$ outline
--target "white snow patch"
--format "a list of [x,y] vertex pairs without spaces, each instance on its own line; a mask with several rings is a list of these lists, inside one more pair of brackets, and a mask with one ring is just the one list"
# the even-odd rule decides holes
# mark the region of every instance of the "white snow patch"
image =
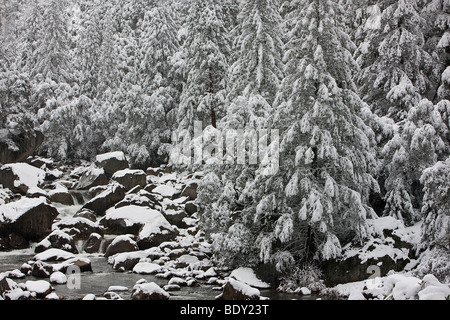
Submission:
[[24,185],[28,187],[28,188],[37,187],[43,183],[45,178],[45,171],[41,169],[37,168],[26,163],[15,163],[11,164],[6,164],[1,169],[10,168],[14,174],[14,175],[18,177],[18,180],[14,181],[14,185],[17,187]]
[[270,288],[270,285],[258,279],[253,269],[249,268],[242,267],[237,269],[233,270],[229,277],[231,277],[237,280],[245,283],[255,288],[265,289],[266,288]]
[[228,281],[228,282],[235,290],[240,292],[244,295],[251,297],[255,296],[259,297],[260,296],[260,292],[258,289],[254,288],[243,282],[230,278]]
[[133,269],[133,272],[140,274],[153,274],[158,272],[161,271],[162,267],[159,265],[154,263],[146,262],[139,262],[138,265],[137,263]]
[[52,259],[57,260],[66,260],[71,259],[75,257],[75,255],[69,252],[59,249],[55,248],[51,248],[49,249],[44,251],[34,256],[34,260],[47,261]]
[[101,162],[114,158],[118,160],[126,160],[125,155],[122,151],[117,151],[113,152],[102,154],[96,156],[96,160],[97,162]]

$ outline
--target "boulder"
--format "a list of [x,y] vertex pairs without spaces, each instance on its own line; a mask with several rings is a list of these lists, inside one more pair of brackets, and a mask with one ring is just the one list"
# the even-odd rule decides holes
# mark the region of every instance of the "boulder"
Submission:
[[125,196],[126,189],[121,185],[116,182],[109,185],[108,184],[108,188],[83,205],[82,209],[88,209],[94,212],[98,215],[104,215],[107,210],[122,200]]
[[48,203],[47,199],[43,197],[38,198],[21,198],[20,200],[6,204],[0,206],[0,236],[4,236],[13,233],[20,235],[26,240],[35,241],[41,240],[44,236],[48,234],[51,229],[52,223],[59,213],[55,207]]
[[79,190],[88,190],[94,187],[99,186],[106,185],[109,183],[109,179],[102,168],[98,168],[94,166],[91,166],[80,178],[76,187]]
[[53,228],[56,228],[61,230],[66,229],[70,229],[71,231],[67,233],[72,236],[74,240],[87,240],[92,233],[103,234],[103,230],[97,223],[85,218],[81,217],[77,217],[73,218],[70,218],[59,221],[53,224]]
[[154,215],[153,219],[145,223],[139,231],[137,243],[140,249],[143,250],[153,247],[155,247],[166,241],[170,241],[175,239],[179,232],[165,219],[163,215],[159,213],[159,215]]
[[74,205],[74,201],[72,196],[69,192],[67,188],[61,185],[57,185],[55,189],[48,192],[48,196],[51,202],[56,202],[65,205],[69,206]]
[[168,300],[170,297],[170,295],[158,285],[156,283],[152,282],[150,283],[146,283],[136,284],[133,289],[131,297],[132,300]]
[[101,251],[101,246],[103,238],[100,234],[96,233],[92,233],[89,237],[84,245],[83,250],[87,253],[96,253]]
[[135,241],[132,239],[127,235],[123,235],[121,236],[117,236],[107,248],[105,252],[105,257],[109,257],[115,254],[125,252],[129,252],[136,251],[139,249]]
[[17,284],[12,280],[5,276],[7,275],[0,273],[0,297],[4,295],[5,293],[14,289],[17,287]]
[[22,130],[4,129],[0,129],[0,163],[6,164],[7,163],[12,163],[25,161],[26,159],[37,151],[42,144],[44,140],[44,136],[41,131],[35,130],[30,130],[28,131]]
[[194,182],[191,183],[185,186],[181,193],[182,198],[183,197],[185,196],[189,197],[190,200],[194,200],[197,199],[197,192],[198,184]]
[[257,288],[253,288],[246,284],[237,280],[230,278],[223,288],[223,292],[221,298],[224,300],[260,300],[260,292]]
[[25,196],[30,189],[39,187],[44,183],[45,175],[45,171],[41,169],[32,166],[26,163],[13,163],[11,164],[7,164],[0,167],[0,181],[4,188],[9,188],[12,192],[21,194]]
[[64,250],[75,254],[79,253],[74,241],[73,237],[69,235],[66,231],[68,231],[67,229],[63,230],[56,229],[40,242],[36,245],[35,249],[35,253],[40,253],[46,251],[47,249],[54,248]]
[[58,264],[53,265],[55,271],[59,271],[65,273],[67,273],[69,267],[76,267],[79,271],[80,272],[92,272],[92,268],[91,261],[86,258],[76,257],[65,261]]
[[171,228],[171,226],[159,211],[146,207],[132,205],[118,208],[111,208],[107,210],[104,217],[99,222],[105,229],[105,233],[110,234],[115,234],[119,235],[126,234],[130,234],[137,235],[143,226],[148,223],[158,223],[164,220],[166,224]]
[[31,275],[37,278],[49,278],[51,274],[55,271],[53,268],[53,266],[44,262],[40,261],[36,261],[33,265],[33,269],[32,270]]
[[147,193],[144,189],[136,194],[130,193],[126,195],[124,199],[115,205],[115,208],[125,207],[126,206],[133,205],[147,207],[155,209],[158,204],[158,203],[154,201],[154,200],[147,196]]
[[191,215],[197,212],[198,210],[197,206],[193,203],[191,202],[189,202],[185,204],[185,210],[188,215]]
[[111,178],[115,172],[125,169],[129,168],[128,162],[123,152],[119,151],[115,151],[117,152],[113,152],[97,155],[95,163],[98,167],[103,168],[105,173],[108,178]]
[[164,216],[170,224],[175,225],[179,227],[184,227],[183,219],[186,217],[186,213],[182,210],[178,210],[168,209],[166,210],[164,210],[163,213]]
[[51,262],[67,261],[66,260],[76,257],[72,253],[59,249],[52,248],[37,254],[34,256],[34,260],[40,261]]
[[34,281],[30,280],[25,282],[25,287],[27,291],[31,292],[36,294],[36,298],[43,298],[49,294],[53,291],[53,289],[50,283],[46,281],[42,280],[38,280]]
[[82,208],[81,210],[76,213],[73,217],[76,218],[84,218],[89,220],[93,222],[95,222],[97,221],[97,217],[93,211],[89,209],[85,208]]
[[[7,236],[3,238],[2,239],[1,241],[3,246],[3,250],[16,249],[25,249],[29,247],[29,241],[22,236],[22,235],[16,233],[12,233]],[[1,252],[2,248],[0,248]]]
[[125,170],[121,170],[114,173],[111,179],[114,181],[116,181],[120,184],[124,186],[126,190],[130,190],[137,186],[144,187],[146,186],[146,175],[144,171],[143,170],[139,170],[123,169]]

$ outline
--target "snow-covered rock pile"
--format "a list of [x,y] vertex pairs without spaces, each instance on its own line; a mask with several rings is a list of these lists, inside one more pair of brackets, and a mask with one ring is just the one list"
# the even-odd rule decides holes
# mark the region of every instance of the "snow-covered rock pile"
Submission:
[[[1,227],[6,223],[11,223],[26,215],[30,208],[48,206],[54,214],[42,223],[40,232],[30,239],[25,239],[19,248],[27,248],[33,240],[36,255],[33,260],[27,261],[19,271],[23,277],[33,276],[53,284],[67,283],[64,273],[69,266],[78,266],[82,272],[92,270],[89,259],[77,255],[82,254],[104,255],[112,267],[111,272],[131,272],[146,275],[150,274],[160,279],[167,279],[168,283],[162,290],[173,291],[183,286],[195,286],[202,281],[206,283],[212,278],[211,285],[217,285],[216,273],[210,260],[212,252],[203,232],[198,229],[195,200],[197,196],[196,189],[202,173],[192,175],[173,173],[164,167],[150,168],[146,171],[129,169],[126,159],[120,151],[97,156],[95,164],[85,163],[78,167],[60,166],[47,159],[30,159],[27,163],[10,165],[2,169],[13,172],[11,185],[21,187],[17,189],[0,188],[0,232],[0,236],[8,240],[0,241],[0,249],[9,250],[19,247],[9,245],[12,241],[8,230],[15,230],[19,236],[24,237],[21,226],[15,229]],[[12,284],[0,293],[6,299],[42,298],[48,295],[33,293],[20,285]],[[133,289],[132,299],[148,299],[150,285],[142,285]],[[2,274],[5,279],[11,279],[13,273]],[[107,293],[110,300],[118,297],[113,293]],[[31,212],[30,217],[37,218],[37,213]],[[11,296],[12,289],[16,293]]]
[[367,300],[371,299],[376,300],[450,300],[450,289],[449,285],[441,283],[436,277],[430,274],[426,275],[421,279],[407,274],[394,273],[384,277],[378,277],[364,281],[338,285],[333,288],[324,290],[322,293],[328,295],[333,294],[339,297],[346,298],[350,300]]
[[350,243],[343,248],[343,254],[341,258],[326,262],[323,267],[324,279],[326,279],[327,285],[360,281],[368,278],[372,273],[371,268],[376,267],[382,277],[392,271],[398,272],[408,268],[416,257],[416,252],[415,248],[420,239],[420,223],[410,227],[405,228],[402,222],[392,217],[387,216],[375,219],[369,219],[370,237],[362,246],[357,246]]

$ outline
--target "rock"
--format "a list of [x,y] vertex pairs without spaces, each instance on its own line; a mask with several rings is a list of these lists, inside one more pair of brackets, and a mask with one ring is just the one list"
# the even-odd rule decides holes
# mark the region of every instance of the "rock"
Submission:
[[17,287],[17,284],[12,280],[5,276],[7,275],[0,273],[0,297],[4,295],[5,293],[14,289]]
[[83,206],[82,209],[88,209],[94,212],[98,215],[103,215],[106,211],[124,198],[126,190],[123,186],[116,182],[109,185],[108,184],[108,188],[92,199]]
[[78,255],[78,250],[76,247],[73,237],[66,233],[65,230],[59,230],[55,230],[39,243],[35,246],[35,253],[40,253],[48,249],[53,248],[59,249],[73,253]]
[[66,229],[76,229],[70,233],[75,240],[87,240],[93,232],[94,233],[103,234],[103,230],[97,223],[82,217],[78,217],[72,218],[62,220],[57,222],[53,224],[53,228],[56,228],[61,230]]
[[97,166],[103,169],[107,177],[111,178],[115,172],[125,169],[129,168],[129,165],[123,152],[119,151],[115,151],[117,152],[113,152],[97,155],[95,162]]
[[89,209],[83,208],[81,210],[76,213],[73,217],[75,218],[79,218],[78,217],[87,219],[93,222],[95,222],[97,221],[97,217],[93,211]]
[[105,228],[105,233],[110,234],[115,234],[119,235],[124,234],[131,234],[138,235],[143,226],[147,224],[155,225],[154,231],[157,232],[161,229],[157,226],[164,226],[168,230],[172,232],[173,228],[159,211],[150,208],[133,205],[128,206],[117,208],[110,208],[99,223]]
[[37,156],[31,156],[26,159],[25,162],[37,168],[41,168],[44,166],[47,168],[52,169],[54,166],[54,161],[51,159],[49,159]]
[[29,241],[19,234],[13,233],[12,233],[8,235],[7,240],[8,245],[10,249],[25,249],[29,247]]
[[67,274],[68,268],[75,267],[80,272],[92,272],[92,267],[91,262],[89,259],[85,258],[76,257],[65,261],[58,264],[53,265],[55,271],[59,271]]
[[185,210],[188,215],[191,215],[197,212],[198,211],[197,207],[194,203],[190,202],[189,202],[185,204]]
[[193,200],[197,199],[197,192],[198,184],[194,182],[193,182],[189,184],[182,190],[181,195],[182,197],[185,196],[189,197],[190,200]]
[[394,259],[389,255],[387,254],[382,256],[374,258],[366,259],[362,256],[356,255],[344,258],[328,260],[323,264],[322,269],[325,281],[325,285],[330,286],[334,286],[338,284],[361,281],[366,280],[371,274],[369,267],[375,266],[379,266],[380,273],[379,276],[385,276],[388,272],[392,270],[397,272],[403,270],[404,268],[410,260],[406,257],[399,257]]
[[224,300],[260,300],[260,290],[253,288],[246,284],[237,280],[230,278],[226,284],[223,289],[222,298]]
[[4,129],[0,129],[0,163],[6,164],[7,163],[12,163],[25,161],[26,159],[37,151],[42,144],[44,140],[44,136],[41,131],[35,130],[30,130],[28,131],[22,130]]
[[44,183],[45,175],[45,171],[38,168],[32,166],[26,163],[15,163],[11,164],[7,164],[0,167],[0,180],[3,187],[9,189],[15,193],[19,193],[25,196],[30,189],[39,187]]
[[109,183],[109,179],[106,175],[103,169],[95,167],[96,166],[91,166],[87,171],[83,173],[83,174],[79,180],[76,188],[79,190],[88,190],[92,188],[97,186],[106,185]]
[[83,249],[86,253],[95,253],[100,252],[103,238],[100,234],[96,233],[92,233],[89,237],[84,246]]
[[115,208],[125,207],[126,206],[133,205],[147,207],[154,209],[157,207],[158,203],[153,200],[149,197],[148,198],[148,194],[144,189],[136,194],[134,194],[130,193],[125,196],[124,199],[115,205]]
[[34,256],[34,260],[41,261],[52,262],[56,262],[65,261],[71,259],[75,257],[74,254],[60,249],[51,248],[43,252],[39,253]]
[[164,216],[170,224],[175,225],[179,227],[183,227],[185,226],[183,222],[183,220],[186,216],[185,212],[181,210],[177,210],[167,209],[169,210],[164,210],[163,213]]
[[138,284],[134,286],[133,291],[131,297],[132,300],[167,300],[171,297],[168,293],[155,283],[151,282],[152,283],[146,283]]
[[134,273],[143,274],[155,274],[161,271],[162,267],[157,264],[148,262],[139,262],[133,267],[133,271]]
[[53,268],[53,266],[44,262],[40,261],[36,261],[33,266],[33,268],[31,274],[33,276],[37,278],[49,278],[51,274],[55,271]]
[[40,197],[42,198],[23,198],[15,202],[12,202],[4,205],[0,205],[0,236],[5,236],[13,233],[17,234],[30,241],[38,241],[48,234],[54,220],[59,214],[58,210],[53,206],[49,204],[46,198]]
[[143,250],[153,247],[155,247],[166,241],[174,240],[177,235],[178,235],[178,231],[171,226],[161,213],[158,217],[156,214],[154,219],[148,222],[143,225],[139,232],[138,237],[137,243],[140,249]]
[[137,243],[127,235],[123,235],[115,238],[112,242],[107,248],[105,253],[105,257],[109,257],[113,255],[118,253],[127,252],[138,251],[139,249]]
[[51,202],[56,202],[65,205],[69,206],[74,205],[74,201],[72,196],[69,192],[67,188],[60,185],[58,185],[55,189],[48,192],[48,196]]
[[169,280],[168,284],[170,285],[187,286],[187,281],[179,277],[173,277]]
[[146,175],[144,171],[143,170],[139,170],[123,169],[125,170],[121,170],[114,173],[111,179],[114,181],[116,181],[120,184],[124,186],[126,190],[130,190],[137,186],[144,187],[146,186]]
[[30,280],[25,282],[25,286],[27,291],[34,293],[35,293],[37,298],[43,298],[49,294],[53,291],[51,284],[49,282],[42,280],[32,281]]
[[146,174],[150,176],[160,176],[158,175],[162,172],[160,168],[154,168],[150,167],[146,169]]
[[30,275],[32,271],[33,267],[29,264],[27,263],[23,263],[20,268],[19,270],[26,275]]
[[181,287],[179,285],[173,284],[169,284],[167,285],[166,285],[162,288],[166,291],[177,291],[181,290]]
[[57,284],[63,284],[67,283],[67,276],[63,273],[59,271],[56,271],[50,275],[50,283]]

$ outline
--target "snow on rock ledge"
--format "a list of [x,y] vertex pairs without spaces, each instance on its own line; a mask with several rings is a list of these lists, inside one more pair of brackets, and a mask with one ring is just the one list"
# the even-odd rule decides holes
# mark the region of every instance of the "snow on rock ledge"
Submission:
[[270,285],[258,279],[253,269],[241,267],[232,271],[230,275],[230,277],[242,282],[243,282],[255,288],[262,289],[270,288]]
[[230,278],[224,287],[222,295],[219,297],[223,300],[260,300],[260,292],[258,289],[254,288],[243,282]]

